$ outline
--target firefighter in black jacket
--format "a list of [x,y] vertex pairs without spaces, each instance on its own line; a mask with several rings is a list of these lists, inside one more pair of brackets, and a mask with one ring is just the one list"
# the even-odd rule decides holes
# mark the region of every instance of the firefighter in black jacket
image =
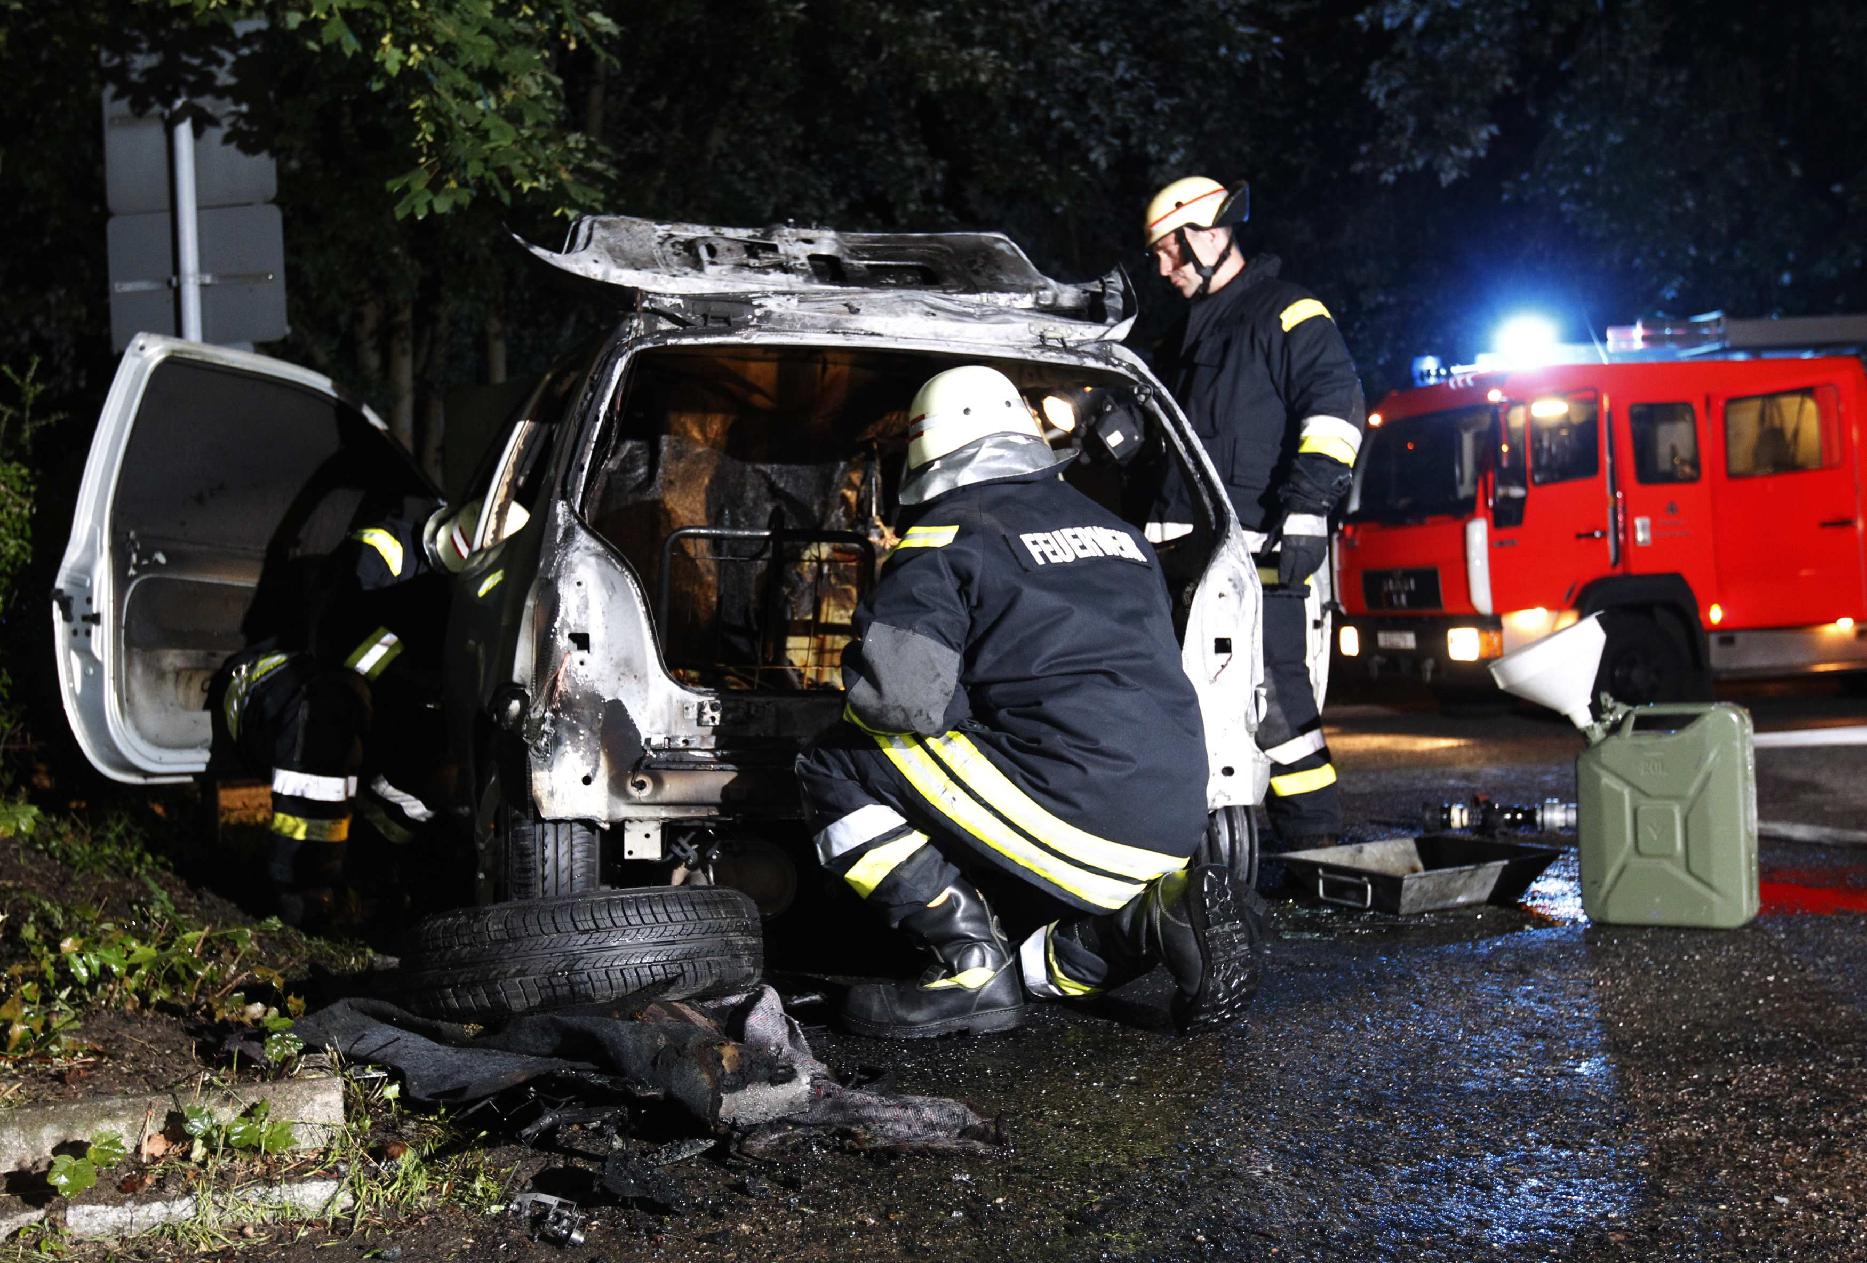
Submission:
[[273,840],[267,868],[283,920],[315,927],[336,920],[354,814],[361,814],[387,841],[406,843],[433,817],[427,781],[442,757],[438,704],[440,642],[447,610],[446,577],[464,564],[478,512],[450,513],[429,504],[409,513],[381,515],[353,533],[325,560],[308,627],[246,648],[221,668],[211,698],[218,746],[250,770],[270,772]]
[[[1169,184],[1156,195],[1146,211],[1145,240],[1161,274],[1191,303],[1182,328],[1158,368],[1218,469],[1265,579],[1263,636],[1269,707],[1256,738],[1273,765],[1267,811],[1283,850],[1330,844],[1342,828],[1335,770],[1327,749],[1307,664],[1312,576],[1328,561],[1328,519],[1347,491],[1366,419],[1359,376],[1327,307],[1307,291],[1279,277],[1279,260],[1268,254],[1245,260],[1233,234],[1247,213],[1244,185],[1231,192],[1211,179],[1192,177]],[[1149,516],[1149,536],[1163,540],[1189,529],[1192,516],[1184,482],[1163,464],[1155,467],[1156,504]]]
[[[905,532],[854,619],[856,635],[843,660],[847,720],[797,762],[821,862],[937,959],[919,981],[854,986],[841,1013],[848,1030],[876,1037],[911,1037],[1010,1030],[1022,1020],[1027,984],[1037,995],[1090,995],[1164,962],[1177,980],[1176,1014],[1184,1028],[1220,1024],[1237,1019],[1256,985],[1254,898],[1221,867],[1187,865],[1206,829],[1206,758],[1198,698],[1183,671],[1159,564],[1140,533],[1066,484],[1014,384],[995,369],[972,365],[941,372],[922,387],[910,408],[908,465],[900,495]],[[995,869],[1033,887],[1055,919],[1013,951],[967,870]]]

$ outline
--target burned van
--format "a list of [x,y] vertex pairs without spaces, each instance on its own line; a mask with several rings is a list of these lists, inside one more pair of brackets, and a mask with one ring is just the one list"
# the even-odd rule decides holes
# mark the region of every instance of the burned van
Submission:
[[[985,363],[1009,375],[1037,413],[1084,386],[1120,386],[1138,393],[1151,435],[1196,489],[1203,521],[1161,550],[1208,739],[1213,827],[1226,847],[1254,850],[1250,805],[1261,800],[1269,771],[1251,736],[1262,708],[1258,575],[1226,496],[1182,414],[1121,338],[1128,326],[1120,280],[1068,285],[1044,276],[1000,234],[849,234],[790,228],[753,232],[607,216],[577,220],[562,251],[533,250],[554,268],[611,287],[622,314],[607,340],[563,361],[531,392],[467,494],[483,502],[469,562],[454,583],[444,666],[459,860],[480,903],[577,897],[593,889],[631,889],[652,900],[719,885],[746,891],[768,917],[781,914],[811,861],[791,766],[798,751],[842,714],[840,663],[854,609],[892,547],[909,399],[928,376],[961,363]],[[207,768],[210,731],[204,704],[210,673],[243,643],[257,604],[298,600],[294,573],[338,543],[364,500],[433,494],[375,416],[321,376],[258,356],[144,334],[129,347],[101,418],[55,597],[59,673],[71,722],[94,765],[119,781],[189,779]],[[1064,476],[1119,511],[1120,479],[1110,462],[1075,461]],[[1049,408],[1057,447],[1079,443],[1066,409]]]

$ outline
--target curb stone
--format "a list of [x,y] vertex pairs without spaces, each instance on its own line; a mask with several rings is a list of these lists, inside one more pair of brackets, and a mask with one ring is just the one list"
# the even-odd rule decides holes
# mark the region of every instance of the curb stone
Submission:
[[193,1105],[207,1106],[218,1122],[227,1122],[258,1101],[268,1101],[271,1117],[293,1124],[294,1149],[318,1148],[332,1142],[344,1124],[342,1083],[335,1077],[322,1075],[264,1083],[232,1085],[205,1083],[154,1093],[15,1107],[0,1112],[0,1173],[35,1170],[49,1163],[58,1145],[84,1141],[101,1132],[117,1131],[133,1151],[141,1137],[163,1129],[169,1116]]

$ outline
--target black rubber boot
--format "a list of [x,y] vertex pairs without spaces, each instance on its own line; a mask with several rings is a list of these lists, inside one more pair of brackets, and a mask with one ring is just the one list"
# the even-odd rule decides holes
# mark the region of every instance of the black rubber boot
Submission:
[[851,1033],[877,1038],[923,1038],[962,1033],[981,1034],[1012,1030],[1023,1022],[1025,998],[1016,960],[981,894],[967,881],[954,881],[938,900],[905,916],[898,925],[938,959],[917,981],[857,984],[849,990],[841,1012],[842,1026]]
[[1117,914],[1126,938],[1148,957],[1163,963],[1178,985],[1172,1008],[1175,1024],[1184,1034],[1233,1025],[1242,1018],[1259,986],[1263,959],[1261,910],[1257,896],[1219,865],[1200,865],[1154,880],[1141,896]]

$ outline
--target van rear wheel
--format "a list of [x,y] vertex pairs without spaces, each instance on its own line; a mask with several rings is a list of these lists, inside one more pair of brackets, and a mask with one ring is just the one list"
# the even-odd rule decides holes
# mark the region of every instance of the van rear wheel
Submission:
[[1210,813],[1206,836],[1196,862],[1218,864],[1229,869],[1237,879],[1247,886],[1256,886],[1259,851],[1259,834],[1253,810],[1249,805],[1235,805],[1220,808]]

